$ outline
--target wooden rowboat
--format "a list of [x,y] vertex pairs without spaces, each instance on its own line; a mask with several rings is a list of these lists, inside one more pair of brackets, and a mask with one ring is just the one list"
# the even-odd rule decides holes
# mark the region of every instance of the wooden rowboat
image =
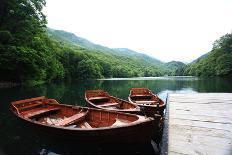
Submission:
[[109,111],[84,107],[60,104],[54,99],[48,99],[45,97],[37,97],[34,98],[17,101],[11,103],[11,109],[16,116],[21,120],[34,129],[46,132],[46,134],[57,136],[61,138],[66,138],[71,139],[76,141],[74,142],[89,143],[98,143],[121,142],[135,142],[133,143],[149,142],[154,134],[154,125],[153,118],[141,116],[133,114],[129,114]]
[[103,90],[86,90],[85,93],[85,98],[89,106],[100,109],[115,111],[122,112],[137,114],[142,114],[139,107],[137,105],[124,100],[111,96],[106,92]]
[[166,106],[166,104],[156,95],[152,93],[153,92],[146,88],[132,88],[130,91],[130,93],[128,99],[130,102],[136,104],[141,107],[146,114],[146,115],[151,116],[155,113],[162,115],[163,115],[163,112]]

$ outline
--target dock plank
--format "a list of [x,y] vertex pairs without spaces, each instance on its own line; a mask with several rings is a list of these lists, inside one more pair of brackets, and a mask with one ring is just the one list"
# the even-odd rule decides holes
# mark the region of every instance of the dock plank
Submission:
[[220,123],[222,122],[227,124],[231,124],[232,120],[232,117],[218,117],[206,115],[198,115],[190,114],[192,115],[188,114],[184,114],[174,113],[174,117],[173,115],[172,119],[180,119],[191,120],[198,121],[209,122]]
[[231,110],[232,104],[199,104],[198,102],[192,103],[183,103],[173,102],[169,101],[169,106],[171,110],[169,111],[171,115],[181,114],[192,115],[205,115],[219,117],[226,117],[230,118],[232,113],[232,108]]
[[168,138],[168,147],[167,154],[174,155],[228,155],[232,155],[232,93],[196,93],[192,94],[168,94],[168,107],[167,111],[168,115],[166,123]]
[[175,133],[175,134],[186,135],[190,134],[190,135],[194,133],[194,135],[202,135],[216,137],[224,138],[228,139],[226,138],[232,139],[232,135],[230,131],[225,130],[215,129],[206,128],[190,126],[186,125],[186,126],[175,125],[171,125],[172,130],[171,129],[170,133],[173,134],[172,131]]

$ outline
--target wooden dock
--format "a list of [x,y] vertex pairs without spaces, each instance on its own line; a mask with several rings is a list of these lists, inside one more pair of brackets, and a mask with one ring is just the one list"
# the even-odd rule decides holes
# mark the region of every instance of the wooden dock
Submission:
[[167,100],[167,104],[168,104],[166,113],[165,122],[164,133],[162,143],[162,147],[161,154],[164,155],[168,154],[169,155],[232,155],[232,93],[196,93],[192,94],[169,94]]

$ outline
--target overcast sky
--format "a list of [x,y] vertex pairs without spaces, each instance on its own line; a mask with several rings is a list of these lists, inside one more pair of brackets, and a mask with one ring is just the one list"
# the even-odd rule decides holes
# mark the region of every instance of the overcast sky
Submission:
[[48,26],[52,28],[72,32],[79,36],[98,44],[113,48],[128,48],[154,57],[166,62],[173,60],[188,62],[208,52],[212,49],[212,43],[223,35],[232,32],[232,0],[47,0],[46,8],[44,8],[44,12],[47,16]]

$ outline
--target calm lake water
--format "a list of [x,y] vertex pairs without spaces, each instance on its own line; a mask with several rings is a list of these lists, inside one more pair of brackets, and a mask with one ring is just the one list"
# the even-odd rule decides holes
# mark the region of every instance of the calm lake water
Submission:
[[63,154],[67,155],[74,154],[109,154],[109,151],[121,154],[127,152],[127,154],[155,154],[153,143],[140,147],[129,146],[122,148],[115,147],[115,150],[110,150],[113,148],[104,148],[104,146],[95,146],[87,147],[76,145],[75,142],[71,142],[59,141],[47,138],[38,133],[33,133],[29,130],[13,116],[9,110],[9,105],[11,101],[40,96],[45,96],[56,99],[61,103],[85,106],[84,94],[85,90],[92,89],[103,89],[107,91],[112,95],[120,98],[127,99],[130,88],[137,87],[146,87],[150,89],[165,101],[168,93],[186,93],[209,92],[232,92],[232,79],[226,78],[211,78],[181,77],[155,77],[153,78],[144,78],[112,79],[85,81],[78,81],[70,83],[64,83],[43,85],[32,87],[0,88],[0,155],[10,155],[25,154],[23,155],[31,154],[50,155]]

